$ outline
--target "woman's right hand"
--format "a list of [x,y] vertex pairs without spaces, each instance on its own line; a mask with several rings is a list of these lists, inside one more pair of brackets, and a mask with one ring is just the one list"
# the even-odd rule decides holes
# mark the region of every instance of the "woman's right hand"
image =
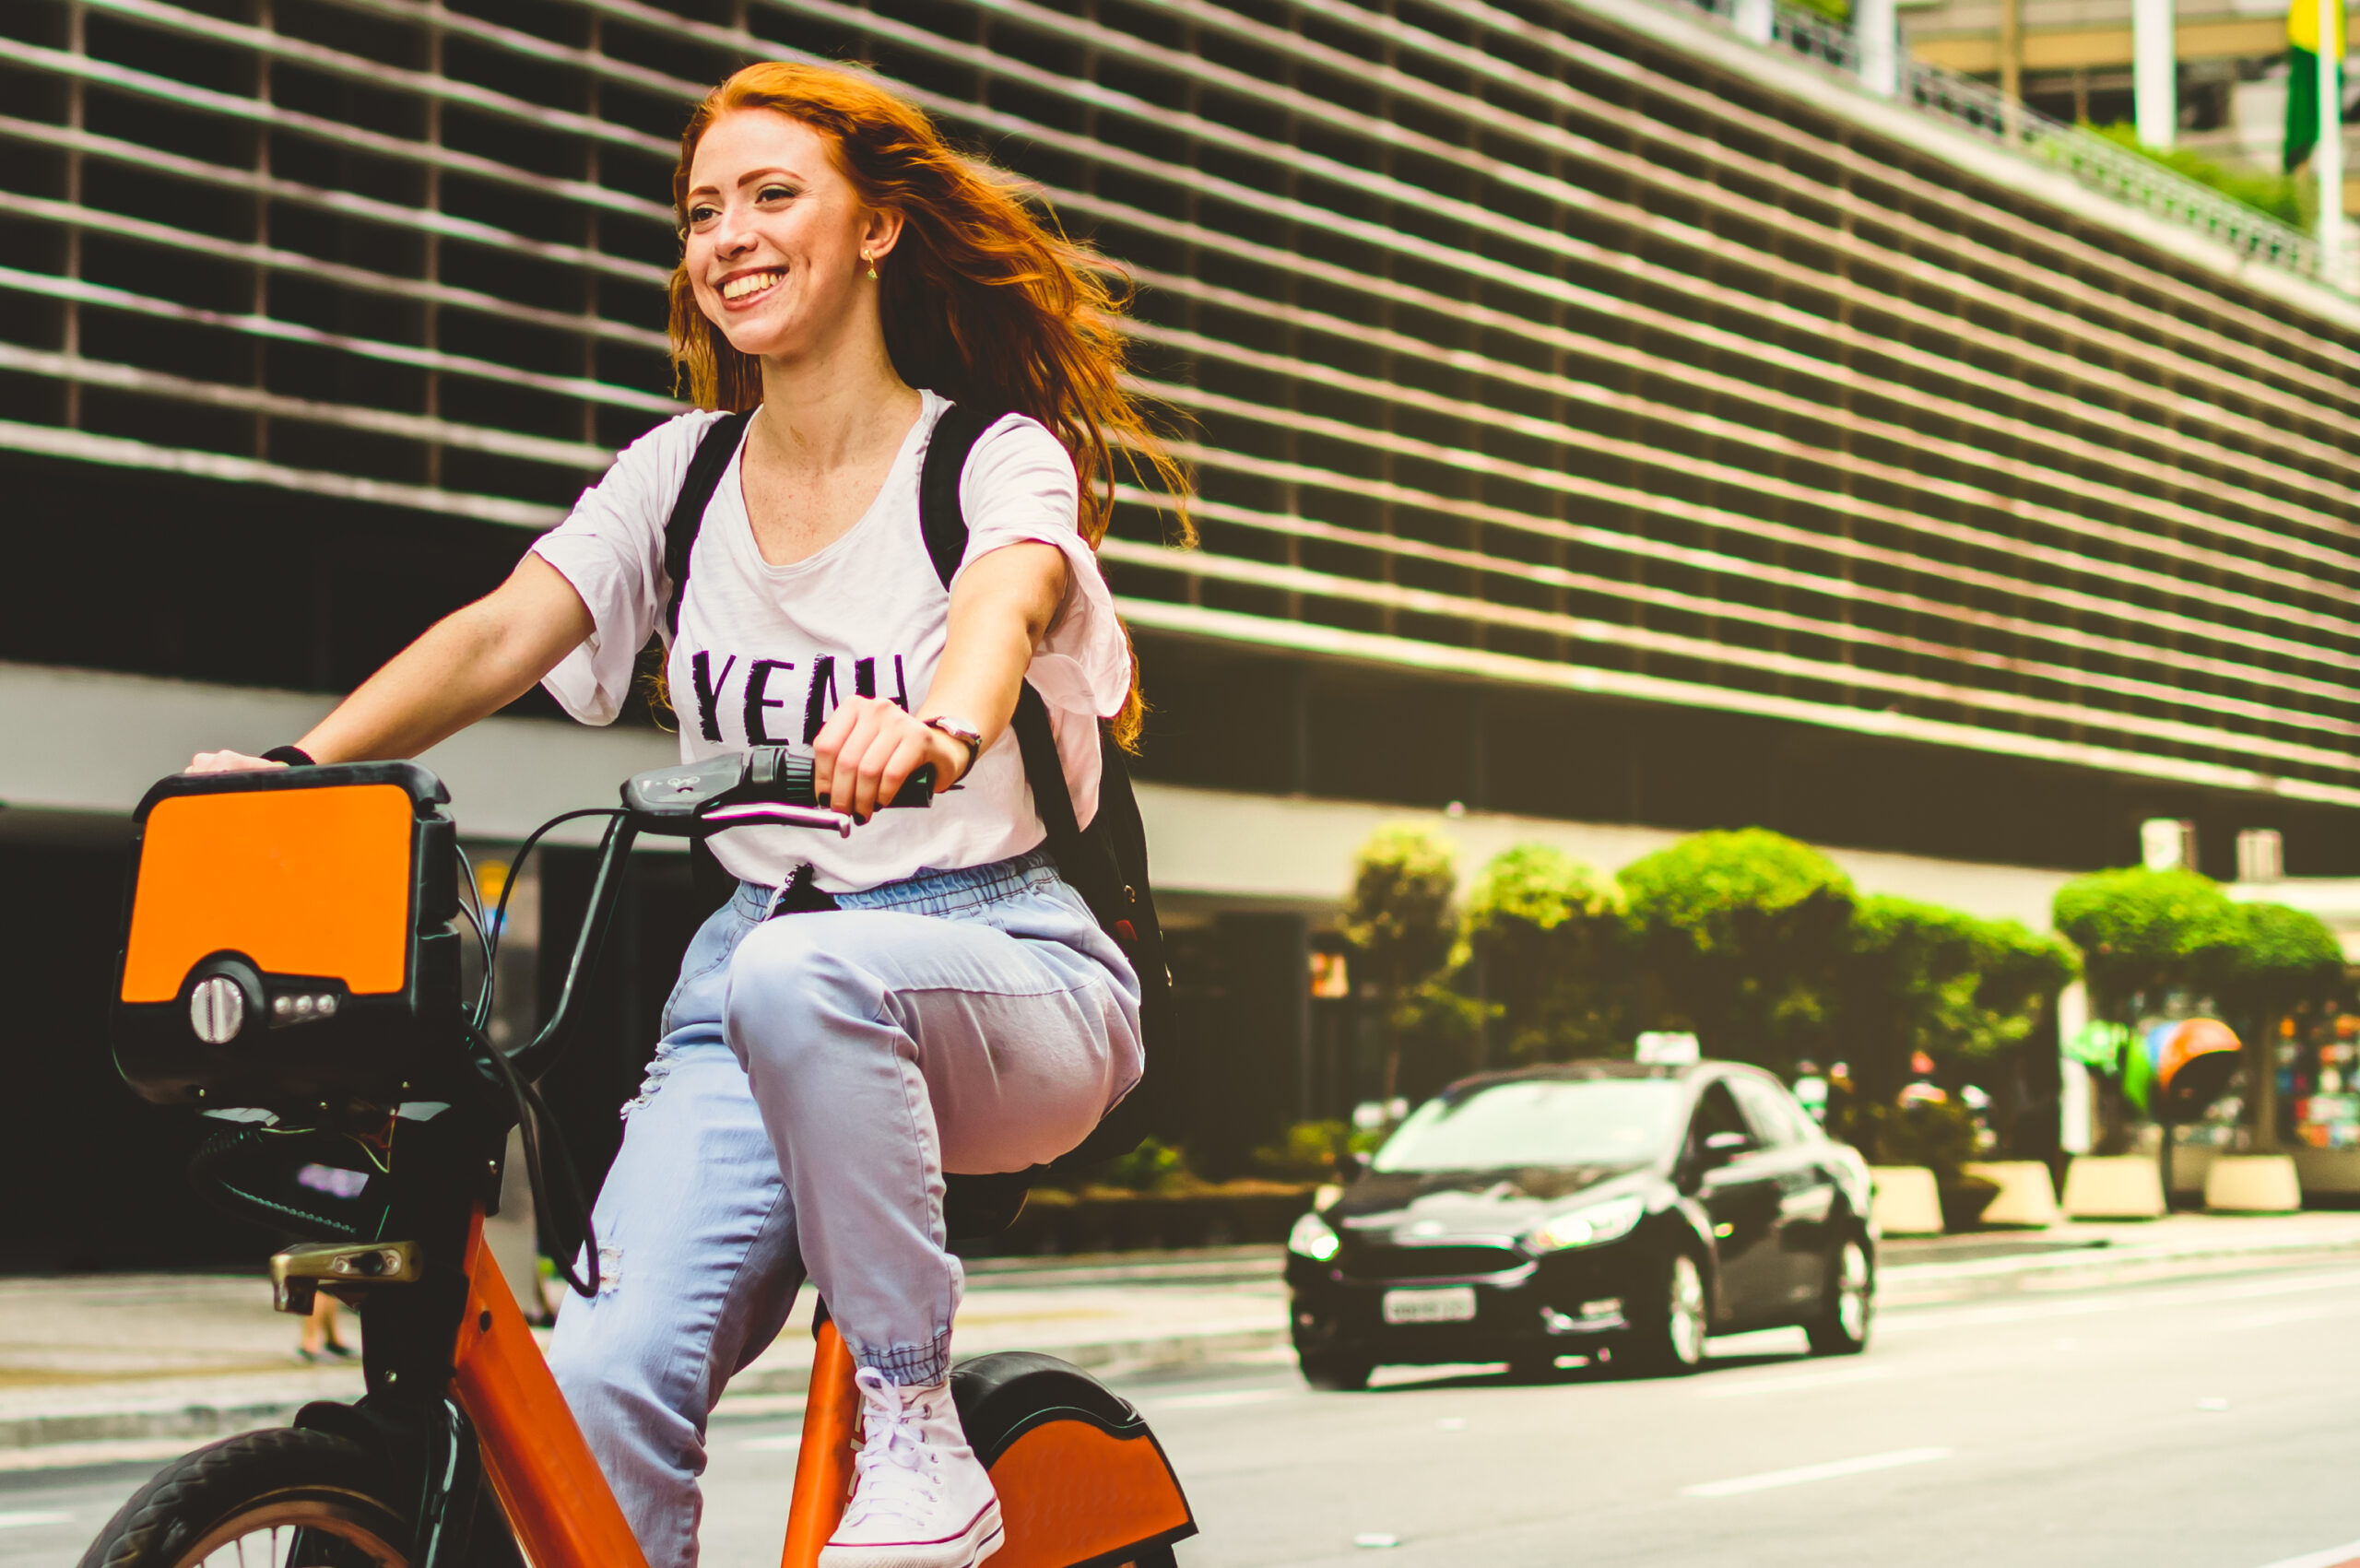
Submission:
[[225,750],[197,753],[184,772],[189,774],[201,774],[286,767],[287,763]]

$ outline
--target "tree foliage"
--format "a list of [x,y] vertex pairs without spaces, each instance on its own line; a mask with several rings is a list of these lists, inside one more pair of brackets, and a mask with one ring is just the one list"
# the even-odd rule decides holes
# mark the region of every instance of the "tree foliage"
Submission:
[[2190,983],[2207,950],[2235,946],[2240,937],[2236,907],[2213,881],[2187,869],[2156,871],[2137,867],[2096,872],[2068,882],[2056,894],[2052,906],[2055,927],[2080,949],[2094,1010],[2106,1019],[2128,1023],[2143,999]]
[[[2129,869],[2098,872],[2066,884],[2054,900],[2056,924],[2082,949],[2094,1011],[2115,1027],[2115,1051],[2083,1052],[2084,1060],[2118,1078],[2136,1067],[2134,1025],[2174,990],[2211,1005],[2244,1041],[2260,1090],[2248,1097],[2260,1149],[2272,1146],[2269,1049],[2288,1014],[2342,992],[2345,961],[2333,933],[2313,915],[2276,903],[2234,903],[2218,885],[2192,871]],[[2110,1085],[2101,1102],[2108,1123],[2103,1148],[2125,1138],[2122,1085]]]
[[1457,935],[1452,908],[1456,879],[1453,847],[1445,841],[1413,825],[1379,829],[1355,856],[1353,887],[1341,923],[1342,934],[1364,958],[1367,976],[1390,996],[1404,996],[1445,966]]
[[1377,993],[1386,1043],[1384,1094],[1390,1101],[1398,1083],[1403,1032],[1422,1026],[1433,1009],[1430,988],[1448,964],[1457,937],[1457,921],[1453,906],[1456,882],[1455,852],[1448,843],[1413,824],[1379,829],[1355,856],[1353,887],[1339,928],[1362,959],[1362,976]]
[[1526,843],[1504,850],[1486,865],[1469,892],[1463,925],[1469,950],[1481,963],[1485,997],[1496,1008],[1505,1055],[1516,1061],[1560,1060],[1612,1051],[1622,1032],[1623,964],[1617,961],[1626,947],[1622,894],[1617,885],[1549,845]]
[[1865,1099],[1886,1102],[1908,1081],[1910,1059],[1919,1050],[1943,1064],[1987,1059],[2023,1040],[2038,1022],[2048,1003],[2078,970],[2071,947],[2012,920],[1987,920],[1951,909],[1889,895],[1872,895],[1856,906],[1836,991],[1836,1046],[1846,1056]]
[[1858,896],[1848,878],[1818,850],[1764,829],[1696,833],[1625,868],[1619,876],[1640,959],[1652,983],[1641,1007],[1649,1026],[1693,1028],[1709,1054],[1785,1067],[1823,1045],[1831,997]]
[[2201,950],[2192,966],[2195,980],[2228,1018],[2244,1022],[2273,1024],[2300,1007],[2337,996],[2344,986],[2345,961],[2335,933],[2313,914],[2280,903],[2233,903],[2225,933],[2233,938]]
[[2229,925],[2236,939],[2203,949],[2194,964],[2196,981],[2245,1044],[2249,1083],[2257,1090],[2248,1096],[2258,1149],[2276,1147],[2274,1074],[2274,1047],[2284,1020],[2302,1009],[2342,1000],[2348,991],[2344,956],[2334,934],[2319,917],[2280,903],[2258,902],[2233,905]]

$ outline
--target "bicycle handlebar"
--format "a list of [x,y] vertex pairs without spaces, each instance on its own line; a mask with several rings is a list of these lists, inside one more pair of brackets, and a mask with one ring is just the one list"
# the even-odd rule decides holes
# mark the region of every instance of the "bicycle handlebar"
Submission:
[[[587,907],[555,1008],[535,1038],[509,1058],[527,1081],[541,1076],[554,1059],[582,975],[594,967],[622,889],[621,867],[637,835],[699,838],[737,826],[800,826],[848,835],[856,820],[820,804],[812,789],[813,758],[808,749],[768,747],[641,772],[621,788],[622,808],[601,842]],[[892,808],[926,808],[932,803],[936,775],[930,763],[912,772],[891,804]]]
[[[763,747],[636,774],[622,788],[622,802],[638,830],[662,836],[700,836],[731,827],[762,825],[804,827],[849,833],[854,819],[820,804],[813,788],[814,758],[809,751],[784,747]],[[892,808],[930,807],[936,773],[929,763],[912,772],[890,804]]]

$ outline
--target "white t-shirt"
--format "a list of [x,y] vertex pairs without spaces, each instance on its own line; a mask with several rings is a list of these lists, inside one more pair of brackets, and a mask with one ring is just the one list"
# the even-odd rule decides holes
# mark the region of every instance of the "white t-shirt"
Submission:
[[[778,567],[760,556],[744,501],[738,455],[723,472],[693,547],[687,592],[666,666],[686,761],[761,744],[806,744],[846,694],[883,695],[914,709],[925,699],[946,643],[949,597],[923,542],[919,479],[930,435],[949,403],[931,391],[868,512],[846,533],[810,558]],[[1049,711],[1079,821],[1095,815],[1100,771],[1096,719],[1117,713],[1129,690],[1129,650],[1095,557],[1078,531],[1078,477],[1068,454],[1039,422],[1012,414],[993,424],[971,451],[960,490],[970,534],[961,572],[989,550],[1021,541],[1050,542],[1066,554],[1067,595],[1027,672]],[[534,551],[566,577],[591,610],[596,630],[542,681],[571,715],[588,724],[610,724],[630,696],[637,653],[659,626],[671,586],[664,570],[664,528],[701,436],[720,414],[702,410],[677,417],[635,441]],[[919,872],[983,866],[1032,850],[1044,839],[1011,730],[983,753],[959,787],[926,808],[886,809],[848,836],[771,826],[728,830],[711,840],[720,864],[743,879],[776,886],[808,862],[822,891],[861,890]]]

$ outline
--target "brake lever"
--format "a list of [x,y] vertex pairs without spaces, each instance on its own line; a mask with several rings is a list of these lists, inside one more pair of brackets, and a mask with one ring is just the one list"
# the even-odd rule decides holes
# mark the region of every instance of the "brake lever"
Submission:
[[851,816],[824,808],[798,807],[781,803],[754,801],[714,804],[696,814],[695,821],[714,832],[727,827],[766,825],[834,831],[839,838],[849,837],[856,821]]
[[[767,825],[834,831],[846,837],[857,819],[820,806],[810,797],[812,760],[808,752],[767,747],[644,772],[627,781],[621,792],[624,806],[643,831],[656,836],[696,838],[728,827]],[[935,775],[931,764],[914,770],[891,805],[923,808],[931,803]]]

